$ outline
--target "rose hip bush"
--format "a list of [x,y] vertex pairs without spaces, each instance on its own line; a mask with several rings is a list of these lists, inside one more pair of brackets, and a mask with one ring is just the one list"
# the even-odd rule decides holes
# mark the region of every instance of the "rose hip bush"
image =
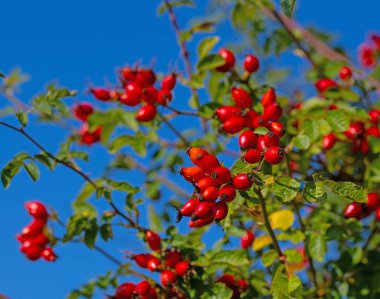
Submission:
[[[65,252],[54,248],[59,243],[83,242],[88,248],[97,251],[116,265],[110,272],[74,290],[67,298],[91,298],[97,294],[116,299],[143,298],[378,298],[380,294],[380,156],[380,106],[377,100],[380,89],[380,36],[373,34],[358,48],[358,56],[351,59],[342,51],[334,48],[328,35],[300,27],[292,18],[295,1],[281,1],[281,8],[268,1],[240,1],[228,4],[221,2],[226,18],[242,36],[241,44],[226,45],[215,32],[218,24],[208,20],[195,23],[188,29],[180,29],[175,10],[192,5],[191,1],[163,1],[157,13],[168,15],[177,38],[182,61],[178,67],[161,71],[134,61],[118,70],[113,85],[90,87],[91,101],[81,101],[75,91],[50,85],[45,93],[37,96],[28,104],[13,102],[14,120],[0,124],[29,140],[39,152],[35,153],[20,152],[5,164],[1,173],[2,184],[8,189],[14,176],[23,169],[35,181],[39,180],[40,166],[53,170],[64,166],[84,179],[84,184],[72,205],[72,217],[62,220],[54,207],[45,206],[42,198],[37,201],[28,198],[25,207],[32,219],[17,235],[21,252],[29,261],[65,263]],[[38,136],[31,136],[27,129],[39,120],[74,129],[56,150],[47,149]],[[125,247],[113,254],[98,246],[99,239],[113,243],[113,230],[120,225],[139,242],[146,244],[146,250],[136,253]],[[292,50],[305,61],[304,79],[292,83],[293,75],[280,68],[269,68],[270,61]],[[111,155],[103,177],[92,177],[87,174],[84,161],[91,162],[88,147],[99,147]],[[114,170],[143,174],[144,183],[137,186],[128,181],[115,178]],[[8,98],[21,79],[14,73],[2,78],[2,90]],[[140,209],[149,205],[149,227],[141,224]],[[94,197],[108,204],[108,209],[102,210],[90,199]],[[188,91],[190,101],[176,95],[178,88]],[[297,92],[290,92],[284,81],[297,87]],[[115,199],[115,193],[124,193],[124,202]],[[50,223],[60,224],[61,230],[52,230]],[[214,244],[208,240],[216,235],[221,238]]]

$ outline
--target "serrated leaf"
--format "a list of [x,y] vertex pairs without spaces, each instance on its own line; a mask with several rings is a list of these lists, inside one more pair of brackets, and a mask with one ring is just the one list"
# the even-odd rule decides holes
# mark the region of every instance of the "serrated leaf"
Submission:
[[311,257],[317,261],[322,262],[324,261],[324,259],[326,251],[326,242],[323,235],[318,233],[311,233],[309,237],[308,238],[307,247],[308,245],[308,251]]
[[213,283],[205,288],[201,295],[200,299],[230,299],[232,296],[233,292],[232,290],[221,283]]
[[289,287],[289,293],[294,296],[295,295],[297,296],[301,291],[302,293],[303,285],[301,279],[296,275],[295,274],[291,274],[289,278],[289,284],[288,289]]
[[136,187],[134,187],[128,183],[126,182],[122,182],[111,180],[110,179],[106,181],[108,185],[112,187],[113,189],[124,192],[129,194],[133,194],[137,193],[140,189]]
[[294,199],[296,196],[298,192],[300,187],[300,183],[296,180],[290,177],[286,176],[281,176],[275,180],[275,182],[272,186],[272,191],[275,198],[283,202],[288,202]]
[[23,165],[25,169],[33,181],[37,181],[38,180],[40,176],[40,172],[38,167],[32,162],[30,162],[28,163]]
[[42,154],[36,154],[33,158],[46,166],[51,170],[55,169],[54,168],[54,164],[52,160],[44,153],[40,153]]
[[199,114],[203,117],[207,118],[211,118],[215,112],[215,109],[219,107],[220,106],[216,103],[209,103],[202,105],[199,109]]
[[302,191],[305,200],[312,203],[318,203],[325,202],[327,198],[327,194],[324,189],[323,187],[323,183],[319,182],[316,183],[312,182],[307,182],[304,187]]
[[272,265],[277,259],[278,258],[278,254],[276,250],[272,249],[269,250],[263,253],[262,257],[261,257],[263,265],[266,267],[268,267]]
[[272,240],[269,236],[261,235],[262,236],[255,237],[252,247],[254,251],[258,251],[271,244],[272,244]]
[[299,149],[302,150],[306,150],[310,147],[311,143],[310,137],[307,135],[303,133],[301,133],[299,134],[293,138],[294,145]]
[[289,241],[295,244],[298,243],[299,243],[305,240],[305,236],[302,232],[298,230],[295,230],[293,231],[281,233],[277,235],[277,239],[280,241]]
[[260,135],[264,135],[270,131],[265,127],[259,127],[255,129],[254,132],[256,134]]
[[334,132],[343,132],[347,130],[349,126],[349,119],[345,113],[343,111],[339,110],[331,110],[327,112],[327,120],[329,124]]
[[210,52],[215,46],[219,41],[221,39],[217,36],[212,36],[204,39],[200,42],[197,50],[199,59],[201,59],[208,55]]
[[216,54],[209,54],[201,59],[198,63],[197,66],[197,68],[200,72],[214,69],[224,64],[226,62],[225,61],[220,55]]
[[22,127],[26,127],[28,123],[28,116],[26,112],[20,112],[16,113],[16,116],[18,120],[22,126]]
[[286,230],[291,227],[294,222],[295,218],[293,212],[289,210],[279,210],[281,211],[276,211],[271,213],[269,216],[270,223],[273,229],[277,229]]
[[272,282],[270,290],[273,297],[273,299],[288,299],[289,297],[289,289],[288,278],[286,274],[284,273],[285,271],[284,265],[279,265],[275,273],[273,275]]

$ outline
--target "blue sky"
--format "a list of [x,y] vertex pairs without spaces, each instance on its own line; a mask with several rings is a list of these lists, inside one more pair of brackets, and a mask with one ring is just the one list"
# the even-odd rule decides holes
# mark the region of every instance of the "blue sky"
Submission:
[[[165,72],[169,64],[178,62],[178,51],[172,30],[166,17],[156,18],[157,1],[133,1],[117,0],[106,2],[97,0],[91,1],[79,1],[69,0],[54,3],[46,0],[29,1],[15,0],[1,0],[0,5],[0,15],[2,31],[0,51],[0,70],[5,73],[16,67],[31,75],[31,80],[23,86],[20,98],[25,102],[42,90],[46,83],[56,80],[62,85],[79,91],[78,99],[89,99],[85,92],[90,82],[99,85],[114,81],[114,72],[117,67],[140,59],[145,65],[155,61],[157,70]],[[109,261],[79,244],[60,246],[56,249],[61,258],[57,263],[29,262],[19,253],[15,235],[30,220],[22,206],[26,200],[39,199],[55,207],[63,218],[70,216],[70,204],[82,183],[82,179],[60,167],[53,174],[43,170],[40,183],[32,183],[25,174],[18,175],[8,190],[0,189],[0,201],[2,213],[0,220],[0,263],[1,267],[0,292],[14,299],[40,299],[63,298],[74,288],[114,267]],[[303,25],[313,24],[336,34],[340,44],[348,48],[353,55],[358,44],[362,42],[367,31],[378,29],[378,13],[380,5],[378,1],[370,0],[361,5],[354,1],[303,0],[299,2],[295,17]],[[37,152],[23,138],[4,128],[0,128],[0,164],[4,165],[14,154],[23,150]],[[53,152],[66,132],[61,129],[49,127],[42,124],[35,124],[27,130]],[[120,256],[119,249],[143,249],[128,231],[118,231],[109,248]],[[84,168],[96,176],[108,157],[99,146],[90,149],[93,161]],[[203,15],[207,12],[203,4],[194,10],[184,10],[178,13],[183,27],[187,20],[198,14]],[[221,44],[233,41],[236,36],[228,26],[224,25],[219,29],[223,39]],[[291,59],[287,62],[294,71],[302,65],[298,59]],[[6,102],[0,98],[1,108]]]

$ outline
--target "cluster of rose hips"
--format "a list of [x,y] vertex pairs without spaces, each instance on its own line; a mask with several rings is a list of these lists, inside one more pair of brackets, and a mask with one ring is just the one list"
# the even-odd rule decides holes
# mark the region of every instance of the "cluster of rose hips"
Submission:
[[133,69],[129,67],[124,67],[120,73],[120,81],[122,88],[113,90],[98,87],[90,89],[95,98],[101,101],[117,101],[128,106],[133,107],[142,104],[136,115],[136,120],[140,122],[149,122],[153,120],[157,113],[156,105],[161,105],[165,106],[172,101],[172,91],[176,84],[176,79],[177,75],[173,73],[166,76],[162,79],[160,88],[153,87],[156,81],[156,74],[150,69],[139,68]]
[[369,193],[367,196],[367,203],[363,203],[353,202],[348,205],[345,209],[344,214],[346,218],[354,218],[359,220],[368,216],[373,212],[375,212],[375,216],[378,221],[380,221],[380,195],[377,193]]
[[151,286],[151,285],[148,281],[144,280],[136,284],[135,284],[131,282],[127,282],[122,284],[117,287],[115,291],[115,295],[110,298],[114,299],[135,299],[139,298],[144,299],[157,299],[158,297],[155,288]]
[[73,113],[75,117],[79,120],[83,122],[83,123],[80,130],[80,142],[83,144],[87,145],[91,145],[97,142],[101,139],[102,128],[100,127],[94,128],[96,129],[89,131],[89,127],[87,122],[90,115],[94,113],[95,111],[93,107],[90,103],[80,103],[76,105],[75,105],[73,109]]
[[33,261],[37,260],[41,257],[48,262],[52,262],[56,260],[56,256],[52,248],[46,246],[49,244],[49,238],[45,235],[44,230],[48,220],[48,214],[45,206],[40,202],[36,201],[26,202],[25,207],[28,212],[33,218],[32,223],[23,228],[21,232],[17,237],[17,239],[21,244],[20,251],[25,254],[28,259]]
[[233,291],[233,295],[232,295],[231,299],[239,299],[241,294],[248,290],[249,286],[249,284],[246,280],[242,279],[237,279],[231,274],[224,274],[216,281],[222,283],[225,285],[225,286]]
[[376,66],[377,60],[378,55],[379,57],[380,49],[380,36],[375,34],[370,35],[370,40],[364,43],[359,47],[358,56],[360,64],[364,67],[368,68],[372,68]]
[[[368,154],[370,149],[369,144],[367,140],[368,136],[380,138],[380,130],[379,126],[380,118],[380,109],[373,109],[369,111],[369,122],[367,128],[366,127],[367,124],[361,121],[357,121],[351,122],[348,129],[344,133],[348,140],[351,144],[351,150],[354,154],[360,152],[366,155]],[[333,133],[329,133],[323,137],[322,141],[322,145],[323,149],[327,150],[333,148],[337,141],[339,141],[338,137]]]

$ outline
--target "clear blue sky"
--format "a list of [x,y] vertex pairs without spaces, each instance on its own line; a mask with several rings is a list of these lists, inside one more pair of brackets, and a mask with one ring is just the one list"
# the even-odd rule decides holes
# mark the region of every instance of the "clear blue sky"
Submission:
[[[127,1],[123,0],[105,1],[46,1],[1,0],[0,5],[1,34],[0,53],[0,71],[7,72],[15,67],[20,67],[33,78],[24,86],[19,96],[25,101],[42,90],[46,83],[57,80],[63,85],[79,91],[79,99],[89,98],[84,92],[89,81],[99,85],[114,80],[114,70],[121,65],[139,60],[146,64],[156,60],[156,70],[166,71],[168,64],[178,62],[178,51],[172,30],[166,16],[158,19],[155,14],[158,1]],[[57,263],[29,262],[19,252],[15,235],[29,220],[22,205],[26,200],[39,199],[55,207],[63,218],[70,216],[70,205],[83,181],[75,175],[60,167],[53,174],[43,170],[40,183],[33,184],[25,174],[18,175],[8,190],[0,189],[0,201],[2,214],[0,218],[0,292],[14,299],[42,299],[63,298],[74,288],[114,267],[109,261],[80,245],[58,246],[57,251],[61,258]],[[353,53],[368,31],[378,29],[378,14],[380,3],[374,0],[365,1],[362,5],[356,1],[328,0],[312,1],[300,0],[295,18],[303,24],[313,24],[337,34],[341,44]],[[24,150],[36,151],[23,138],[1,127],[0,165],[4,165],[14,154]],[[28,129],[33,136],[42,141],[47,148],[54,151],[64,134],[63,130],[38,124]],[[119,255],[119,249],[141,250],[141,245],[134,241],[133,235],[126,231],[117,233],[116,238],[109,247]],[[91,149],[92,163],[83,166],[94,175],[98,174],[107,157],[99,146]],[[180,12],[181,25],[186,24],[186,20],[196,15],[207,13],[203,3],[195,10],[185,10]],[[231,29],[223,25],[220,32],[226,43],[234,39]],[[291,61],[295,70],[299,65],[297,60]],[[0,108],[6,102],[0,98]]]

